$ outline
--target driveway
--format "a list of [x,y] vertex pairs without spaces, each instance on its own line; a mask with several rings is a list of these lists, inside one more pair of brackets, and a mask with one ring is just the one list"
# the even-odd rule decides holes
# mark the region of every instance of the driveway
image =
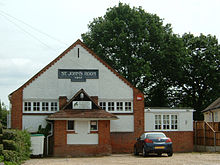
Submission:
[[167,157],[165,154],[160,157],[156,156],[145,157],[139,156],[135,156],[131,154],[114,154],[110,156],[96,157],[90,157],[70,158],[47,158],[35,159],[31,159],[25,162],[24,165],[140,165],[145,165],[143,164],[150,165],[220,165],[220,154],[218,153],[173,153],[175,154],[171,157]]

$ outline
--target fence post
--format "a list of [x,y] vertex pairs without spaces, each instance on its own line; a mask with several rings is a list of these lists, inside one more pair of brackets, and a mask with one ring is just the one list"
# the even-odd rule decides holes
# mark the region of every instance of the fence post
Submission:
[[216,132],[214,130],[214,143],[215,153],[216,151]]
[[206,152],[206,123],[204,121],[204,149]]
[[197,151],[197,121],[194,121],[194,127],[195,125],[194,129],[195,127],[194,134],[195,138],[194,136],[195,140],[194,138],[195,141],[195,145],[194,143],[195,147],[195,151]]

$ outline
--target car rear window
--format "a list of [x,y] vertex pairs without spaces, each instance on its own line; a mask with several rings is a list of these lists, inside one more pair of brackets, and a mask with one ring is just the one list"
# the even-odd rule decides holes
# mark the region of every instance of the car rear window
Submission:
[[154,133],[156,134],[148,134],[147,137],[148,138],[152,139],[157,138],[162,138],[167,137],[163,134],[156,133],[158,134]]

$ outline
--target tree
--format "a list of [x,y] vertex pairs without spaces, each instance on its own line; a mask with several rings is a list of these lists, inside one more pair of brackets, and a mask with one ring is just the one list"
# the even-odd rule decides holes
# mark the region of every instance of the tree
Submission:
[[206,36],[202,34],[196,37],[192,34],[184,34],[182,37],[184,43],[185,51],[185,60],[182,66],[182,76],[178,80],[178,85],[180,101],[180,105],[184,106],[193,107],[197,111],[194,117],[195,121],[196,120],[202,119],[202,115],[201,110],[204,110],[206,107],[220,96],[220,82],[219,84],[220,76],[220,71],[219,73],[220,65],[220,46],[215,36],[208,35]]
[[7,116],[8,112],[6,106],[3,102],[2,103],[0,99],[0,120],[2,123],[3,127],[7,127]]
[[[119,3],[119,5],[108,9],[106,13],[103,17],[96,18],[88,25],[89,31],[81,35],[84,43],[122,75],[136,87],[145,93],[150,95],[153,87],[157,86],[157,91],[164,94],[159,97],[153,97],[155,101],[154,106],[161,106],[160,104],[161,100],[166,100],[167,94],[163,91],[170,87],[167,83],[171,83],[170,76],[173,76],[173,70],[180,70],[181,57],[182,47],[181,39],[173,33],[170,24],[163,25],[163,20],[156,15],[145,12],[141,7],[137,8],[131,8],[126,4]],[[146,100],[148,104],[150,100]]]

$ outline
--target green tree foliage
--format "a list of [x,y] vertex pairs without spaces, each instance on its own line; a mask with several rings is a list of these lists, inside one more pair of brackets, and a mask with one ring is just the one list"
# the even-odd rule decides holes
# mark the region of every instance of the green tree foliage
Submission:
[[6,106],[3,102],[2,103],[0,99],[0,121],[1,121],[4,128],[8,127],[7,126],[7,116],[8,112]]
[[179,92],[181,92],[181,96],[179,93],[180,105],[192,107],[197,111],[195,119],[202,119],[201,110],[205,109],[207,106],[220,96],[220,71],[219,73],[220,65],[220,46],[216,37],[209,35],[206,36],[202,34],[196,37],[192,34],[184,34],[182,37],[184,43],[185,51],[185,60],[182,67],[182,77],[177,79],[178,82]]
[[[103,59],[135,86],[149,96],[147,101],[148,105],[155,106],[164,106],[168,104],[163,101],[167,99],[167,90],[170,83],[170,77],[173,76],[173,70],[180,70],[179,64],[181,61],[182,43],[180,38],[173,33],[170,24],[163,25],[163,20],[156,15],[145,12],[141,7],[137,8],[130,8],[129,5],[119,3],[119,5],[108,9],[106,13],[103,17],[95,18],[89,25],[89,32],[82,34],[82,38],[85,44],[92,49]],[[156,97],[149,91],[156,91],[152,88],[156,86],[157,87],[157,91],[161,93],[160,97]]]
[[183,107],[181,106],[191,107],[198,111],[197,112],[194,119],[201,119],[201,111],[219,96],[219,79],[220,81],[219,72],[220,65],[219,62],[219,47],[217,39],[210,35],[206,36],[202,34],[196,38],[191,34],[185,34],[181,37],[173,33],[170,24],[164,25],[163,20],[156,15],[145,12],[141,7],[137,8],[131,8],[126,4],[119,3],[119,5],[108,9],[106,13],[103,17],[96,18],[88,25],[89,31],[81,35],[84,43],[122,75],[136,87],[143,91],[146,96],[145,102],[147,106],[167,106],[172,107],[176,106]]

